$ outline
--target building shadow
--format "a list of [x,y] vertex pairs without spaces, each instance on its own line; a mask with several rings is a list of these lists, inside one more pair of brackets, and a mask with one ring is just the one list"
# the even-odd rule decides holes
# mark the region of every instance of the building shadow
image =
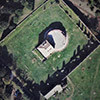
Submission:
[[47,40],[47,36],[49,32],[55,29],[58,29],[62,31],[65,36],[66,36],[66,30],[62,23],[60,22],[54,22],[52,23],[47,27],[39,34],[38,45],[36,47],[40,45],[46,38]]

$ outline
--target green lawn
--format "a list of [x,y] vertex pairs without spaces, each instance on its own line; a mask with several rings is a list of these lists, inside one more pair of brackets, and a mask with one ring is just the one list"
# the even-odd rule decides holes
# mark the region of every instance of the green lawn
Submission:
[[[30,77],[34,79],[35,81],[39,83],[41,79],[42,80],[46,80],[48,74],[52,74],[56,69],[58,65],[59,68],[61,68],[63,60],[67,61],[65,62],[67,63],[72,55],[73,55],[73,51],[77,48],[78,45],[84,46],[83,45],[87,43],[87,39],[84,35],[76,26],[70,19],[63,11],[59,6],[59,5],[55,3],[51,4],[50,0],[45,4],[46,8],[44,11],[44,7],[39,8],[37,11],[36,11],[21,24],[0,44],[2,45],[6,45],[9,51],[9,52],[13,53],[14,57],[14,58],[16,61],[17,67],[20,68],[24,69],[28,71]],[[52,22],[61,22],[66,29],[67,33],[68,33],[69,41],[67,48],[65,49],[61,52],[54,53],[52,56],[50,56],[48,60],[43,63],[40,60],[37,56],[32,53],[33,48],[37,45],[38,41],[39,33],[41,33],[45,28],[49,26]],[[33,64],[33,59],[35,59],[35,61]]]
[[73,96],[72,100],[100,100],[100,45],[99,48],[84,61],[74,72],[69,75],[69,76],[71,79],[75,87],[74,95]]

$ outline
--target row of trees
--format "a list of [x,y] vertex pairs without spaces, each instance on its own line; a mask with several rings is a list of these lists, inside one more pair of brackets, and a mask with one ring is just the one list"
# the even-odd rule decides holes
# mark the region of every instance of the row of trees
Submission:
[[97,17],[99,16],[100,18],[100,0],[88,0],[89,6],[90,4],[90,9],[93,10],[95,6],[96,7],[98,8],[95,13]]
[[100,0],[88,0],[88,1],[91,6],[95,6],[100,9]]
[[[8,50],[6,46],[0,46],[0,100],[8,100],[9,99],[10,100],[11,96],[13,99],[11,100],[23,100],[22,93],[19,91],[18,93],[18,89],[14,86],[12,82],[13,82],[14,78],[14,76],[12,72],[13,71],[17,70],[16,69],[16,66],[14,60],[13,59],[13,55],[12,54],[8,52]],[[23,74],[22,75],[24,78]]]
[[12,20],[13,22],[13,23],[17,24],[20,17],[21,16],[23,15],[23,9],[26,8],[32,10],[34,9],[34,0],[0,0],[0,30],[2,30],[2,31],[6,29],[8,26],[9,28],[9,26],[11,22]]
[[2,100],[4,100],[10,96],[12,92],[13,87],[12,84],[9,83],[11,83],[12,75],[10,68],[12,68],[13,62],[12,58],[12,54],[9,54],[7,49],[6,46],[2,46],[4,47],[0,46],[0,100],[2,97]]
[[[23,100],[23,98],[21,90],[22,88],[24,93],[25,92],[27,95],[28,96],[30,97],[29,92],[30,92],[31,96],[33,96],[33,94],[32,94],[35,91],[31,91],[33,92],[31,93],[30,90],[28,90],[32,88],[32,84],[34,84],[34,80],[29,79],[28,76],[27,72],[25,70],[19,69],[17,68],[12,54],[8,52],[8,50],[6,46],[0,46],[0,100],[8,100],[7,98],[15,97],[14,98],[13,100]],[[20,89],[16,87],[17,86],[21,87],[20,88]],[[16,85],[16,86],[12,84],[15,83]],[[16,72],[15,73],[15,74],[12,73]],[[38,100],[36,99],[34,99],[34,100]],[[32,98],[32,100],[33,100],[33,97]],[[17,88],[17,92],[16,90]]]

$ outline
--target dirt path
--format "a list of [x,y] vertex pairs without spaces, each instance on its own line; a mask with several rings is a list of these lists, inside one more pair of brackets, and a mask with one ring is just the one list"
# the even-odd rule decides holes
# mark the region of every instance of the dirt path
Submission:
[[9,18],[8,24],[7,27],[9,27],[11,20],[15,15],[16,14],[12,14]]
[[[91,90],[90,96],[90,100],[92,100],[93,95],[94,87],[95,80],[99,70],[99,63],[98,63],[94,77],[93,84]],[[99,60],[98,62],[100,62]]]

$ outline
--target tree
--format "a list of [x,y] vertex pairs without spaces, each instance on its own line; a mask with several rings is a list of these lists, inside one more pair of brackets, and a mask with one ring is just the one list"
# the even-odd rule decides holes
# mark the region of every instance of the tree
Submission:
[[24,6],[25,6],[26,0],[20,0],[20,3]]
[[[0,76],[2,72],[2,74],[5,74],[8,72],[10,73],[9,68],[10,70],[11,66],[15,65],[12,63],[14,63],[13,56],[11,53],[9,53],[6,46],[0,46],[0,71],[1,73],[0,72]],[[3,76],[5,75],[1,75]]]
[[19,78],[20,76],[20,80],[21,78],[23,81],[27,81],[26,80],[28,77],[28,75],[26,71],[21,69],[17,69],[16,72],[16,74]]
[[16,14],[13,18],[13,21],[16,25],[18,23],[18,19],[19,19],[17,15]]
[[96,10],[96,12],[95,13],[97,17],[100,17],[100,10]]
[[5,76],[7,72],[5,68],[1,68],[1,65],[0,67],[0,78],[4,77]]
[[19,2],[19,0],[12,0],[15,2]]
[[96,6],[94,7],[100,8],[100,0],[88,0],[88,2],[91,7]]
[[55,0],[57,4],[58,3],[59,5],[60,1],[59,0]]
[[16,15],[18,16],[22,16],[23,14],[23,10],[21,9],[17,9],[15,12]]
[[26,0],[28,3],[27,8],[32,10],[33,8],[34,10],[34,0]]
[[11,81],[11,74],[12,74],[10,69],[8,68],[6,68],[7,73],[6,74],[3,78],[3,83],[4,81],[5,85],[9,85]]
[[7,28],[8,22],[4,21],[0,21],[0,28],[1,26],[3,30]]
[[29,9],[32,10],[32,4],[29,3],[25,6]]

